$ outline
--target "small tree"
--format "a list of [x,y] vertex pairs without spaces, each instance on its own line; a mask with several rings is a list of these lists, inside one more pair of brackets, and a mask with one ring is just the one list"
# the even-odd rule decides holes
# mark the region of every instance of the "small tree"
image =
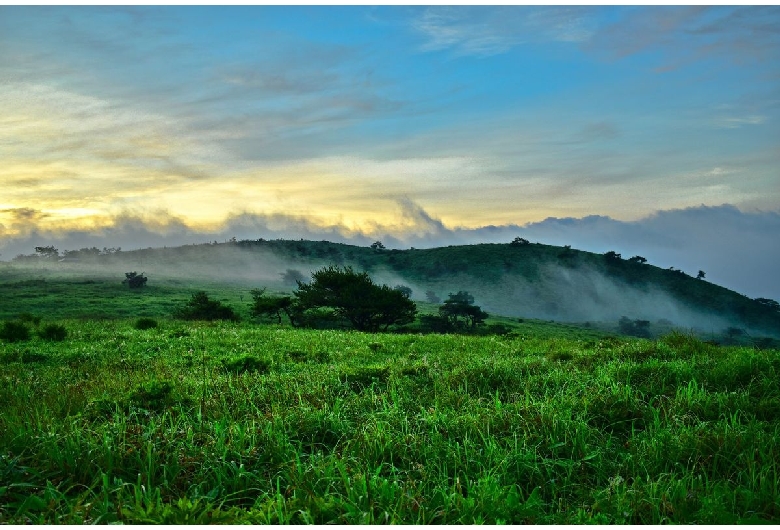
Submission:
[[637,255],[634,256],[628,259],[628,262],[638,264],[643,264],[647,262],[647,259],[641,256]]
[[770,309],[780,312],[780,303],[774,300],[766,298],[756,298],[755,301],[765,306]]
[[526,239],[521,237],[517,237],[513,239],[513,241],[509,244],[512,246],[521,246],[528,245],[531,243]]
[[478,306],[473,305],[474,299],[472,295],[465,291],[460,291],[456,294],[449,294],[449,297],[439,309],[440,316],[447,318],[455,328],[466,327],[473,329],[478,325],[483,324],[485,320],[489,315]]
[[346,319],[354,329],[365,331],[386,331],[390,325],[399,325],[413,322],[416,312],[416,304],[401,293],[392,289],[386,285],[376,286],[366,272],[359,273],[354,271],[350,267],[340,268],[333,265],[313,272],[311,284],[298,283],[298,289],[293,293],[296,298],[295,307],[303,317],[304,312],[312,311],[316,312],[324,310],[336,317]]
[[609,251],[604,254],[605,258],[608,262],[617,262],[621,260],[622,258],[621,254],[617,253],[614,251]]
[[369,246],[374,250],[377,251],[385,250],[386,248],[382,242],[377,240]]
[[56,260],[59,256],[59,251],[53,246],[38,246],[34,247],[36,253],[40,258],[52,260]]
[[699,270],[697,275],[696,279],[704,279],[705,277],[705,272],[701,270]]
[[264,318],[275,318],[280,325],[282,322],[282,314],[286,314],[294,326],[296,323],[295,312],[293,306],[293,299],[289,296],[269,296],[265,295],[266,288],[254,289],[250,292],[253,298],[253,302],[250,308],[250,313],[253,317]]
[[431,290],[427,290],[425,294],[428,302],[437,304],[441,302],[440,298],[437,296],[435,292]]
[[649,328],[650,322],[646,320],[632,320],[625,316],[624,316],[619,319],[618,324],[619,331],[624,334],[627,335],[645,338],[649,338],[651,336]]
[[413,292],[411,288],[405,285],[399,285],[401,284],[397,285],[393,288],[394,290],[399,292],[408,298],[411,298]]
[[300,282],[304,281],[306,277],[300,270],[294,269],[288,269],[283,273],[281,274],[283,283],[289,285],[293,286]]
[[144,287],[148,279],[143,272],[139,275],[138,273],[134,272],[125,273],[126,278],[122,283],[127,285],[131,288],[140,288]]

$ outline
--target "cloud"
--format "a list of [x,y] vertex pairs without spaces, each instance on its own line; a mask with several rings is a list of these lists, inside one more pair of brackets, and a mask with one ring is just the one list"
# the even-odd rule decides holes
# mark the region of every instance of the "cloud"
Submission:
[[426,39],[420,48],[424,51],[453,50],[456,55],[489,56],[504,53],[517,46],[526,43],[551,42],[580,42],[588,39],[594,29],[590,9],[579,7],[471,7],[458,6],[454,7],[429,7],[411,21],[412,27]]
[[777,71],[777,63],[780,58],[780,9],[775,6],[654,6],[624,8],[617,20],[600,28],[586,44],[585,49],[613,59],[618,59],[642,53],[658,53],[654,68],[657,73],[669,72],[703,60],[732,63],[737,65],[760,64],[772,71]]
[[[240,239],[275,238],[325,240],[365,246],[378,239],[391,248],[429,247],[490,242],[507,243],[519,235],[533,241],[602,253],[612,249],[627,258],[637,254],[646,257],[650,263],[665,268],[674,267],[694,276],[700,269],[705,271],[707,280],[754,298],[761,297],[780,299],[780,281],[776,273],[776,265],[780,260],[780,248],[775,242],[780,229],[780,212],[744,212],[730,205],[660,211],[639,220],[630,222],[619,221],[606,216],[588,216],[580,218],[551,218],[523,225],[511,224],[470,228],[448,226],[409,198],[398,198],[396,220],[359,228],[307,215],[264,214],[242,213],[229,216],[222,225],[211,230],[203,230],[188,225],[181,219],[163,212],[141,215],[127,212],[115,217],[110,225],[97,229],[59,232],[31,229],[22,234],[2,237],[0,244],[3,260],[20,253],[30,254],[34,246],[53,244],[58,248],[72,250],[85,247],[121,247],[126,250],[156,246],[225,241],[232,237]],[[40,213],[23,211],[14,214],[23,219],[34,219]]]

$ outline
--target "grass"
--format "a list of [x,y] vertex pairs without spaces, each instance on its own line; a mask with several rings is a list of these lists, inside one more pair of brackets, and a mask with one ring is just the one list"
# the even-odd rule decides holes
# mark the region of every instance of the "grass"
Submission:
[[65,341],[27,340],[0,344],[0,523],[201,523],[523,523],[720,524],[780,522],[780,388],[780,351],[717,346],[677,333],[658,340],[541,335],[519,329],[505,336],[403,335],[304,330],[244,323],[177,322],[159,317],[156,329],[136,330],[134,317],[106,321],[63,319],[55,322],[69,330]]

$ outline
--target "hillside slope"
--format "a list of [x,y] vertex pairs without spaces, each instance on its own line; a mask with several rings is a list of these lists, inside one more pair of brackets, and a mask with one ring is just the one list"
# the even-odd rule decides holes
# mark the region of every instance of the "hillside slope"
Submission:
[[292,290],[296,285],[282,282],[282,274],[290,268],[307,276],[311,271],[328,264],[347,265],[369,272],[377,281],[391,285],[403,284],[412,288],[414,299],[425,300],[428,291],[443,299],[450,293],[465,289],[474,295],[476,303],[489,312],[510,316],[575,322],[616,321],[622,317],[666,323],[708,331],[720,331],[730,326],[780,336],[780,312],[748,297],[677,270],[662,269],[649,264],[562,247],[540,244],[483,244],[407,250],[376,249],[323,241],[267,240],[259,239],[200,245],[118,252],[103,256],[85,253],[66,262],[48,264],[66,270],[78,270],[98,266],[101,274],[118,274],[122,271],[144,270],[149,277],[208,278],[213,281],[270,287],[279,290]]

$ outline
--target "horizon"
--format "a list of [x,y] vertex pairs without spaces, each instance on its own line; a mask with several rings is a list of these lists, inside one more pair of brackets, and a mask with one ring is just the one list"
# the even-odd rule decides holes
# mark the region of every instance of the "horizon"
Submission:
[[643,255],[657,266],[706,271],[708,280],[753,297],[780,298],[780,281],[774,272],[780,255],[780,126],[780,9],[776,6],[449,7],[445,6],[36,7],[0,6],[0,155],[0,261],[50,243],[60,248],[169,246],[219,238],[315,238],[362,244],[378,239],[393,248],[508,241],[516,236],[593,251]]

